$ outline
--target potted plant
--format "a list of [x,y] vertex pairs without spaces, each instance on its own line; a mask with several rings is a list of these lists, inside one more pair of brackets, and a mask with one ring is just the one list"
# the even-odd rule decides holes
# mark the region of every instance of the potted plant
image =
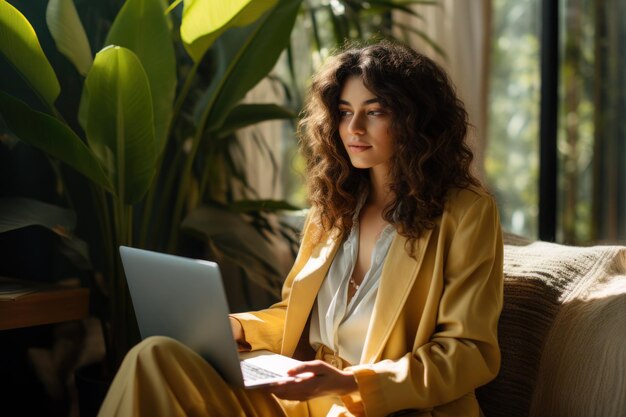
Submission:
[[[294,113],[273,104],[250,105],[238,104],[246,92],[268,73],[287,44],[301,2],[292,0],[244,0],[229,2],[206,0],[185,0],[181,13],[178,0],[167,10],[159,0],[127,0],[118,12],[102,45],[90,45],[73,1],[49,0],[45,20],[58,48],[84,77],[80,101],[75,108],[61,112],[55,104],[64,87],[40,46],[35,30],[20,11],[5,1],[0,1],[0,51],[25,82],[36,99],[26,102],[20,97],[0,90],[0,113],[6,125],[16,137],[44,151],[58,170],[68,201],[78,201],[87,194],[89,203],[75,205],[77,216],[98,224],[98,234],[88,240],[92,253],[102,254],[97,266],[108,285],[109,314],[105,331],[110,369],[115,369],[128,349],[139,339],[118,253],[118,245],[130,245],[175,252],[178,245],[181,222],[197,203],[188,199],[204,169],[197,168],[205,143],[226,139],[223,133],[266,119],[292,117]],[[76,180],[68,167],[83,175]],[[100,49],[94,58],[91,54],[91,47]]]

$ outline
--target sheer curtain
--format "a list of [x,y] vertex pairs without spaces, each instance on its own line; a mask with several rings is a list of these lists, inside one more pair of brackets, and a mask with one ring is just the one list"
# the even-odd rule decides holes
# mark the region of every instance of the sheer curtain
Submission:
[[[443,66],[448,72],[466,106],[473,129],[470,133],[468,139],[475,156],[474,169],[479,178],[484,179],[484,157],[486,145],[487,109],[490,38],[491,30],[491,0],[440,0],[438,6],[428,5],[420,5],[412,6],[413,10],[423,18],[410,16],[405,13],[397,13],[392,20],[400,24],[395,27],[396,35]],[[443,56],[421,37],[405,28],[412,28],[427,35],[431,40],[443,50]]]

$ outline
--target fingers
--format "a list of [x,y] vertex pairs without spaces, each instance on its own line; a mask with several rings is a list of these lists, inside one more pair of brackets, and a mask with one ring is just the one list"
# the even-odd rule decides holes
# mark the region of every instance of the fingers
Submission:
[[279,383],[266,388],[264,389],[280,398],[288,400],[303,401],[313,398],[319,395],[320,386],[313,374],[310,374],[308,378],[298,379],[294,381],[288,381]]
[[295,380],[281,383],[267,388],[267,390],[280,398],[301,401],[324,395],[335,394],[341,394],[351,392],[357,389],[356,382],[352,373],[341,371],[324,362],[316,359],[315,361],[305,362],[289,370],[288,374],[292,376],[297,376]]
[[293,376],[305,373],[312,373],[316,375],[322,375],[328,373],[329,370],[335,370],[331,366],[324,362],[320,360],[316,360],[312,361],[304,362],[303,363],[287,371],[288,375]]

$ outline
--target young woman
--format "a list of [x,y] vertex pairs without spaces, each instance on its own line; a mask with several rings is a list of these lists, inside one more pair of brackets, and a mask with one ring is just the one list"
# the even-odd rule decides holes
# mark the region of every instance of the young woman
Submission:
[[146,340],[130,351],[110,390],[99,415],[194,416],[386,416],[405,409],[421,416],[477,416],[481,413],[473,390],[497,376],[500,358],[496,332],[502,304],[502,244],[498,213],[493,199],[470,173],[472,154],[465,142],[468,125],[466,112],[443,70],[429,59],[404,46],[387,41],[363,47],[352,47],[332,57],[314,78],[299,130],[307,165],[308,187],[311,209],[304,228],[300,252],[284,284],[282,301],[265,310],[231,316],[232,330],[242,350],[267,349],[306,361],[291,372],[308,376],[263,390],[240,390],[227,385],[209,364],[177,341],[160,337]]

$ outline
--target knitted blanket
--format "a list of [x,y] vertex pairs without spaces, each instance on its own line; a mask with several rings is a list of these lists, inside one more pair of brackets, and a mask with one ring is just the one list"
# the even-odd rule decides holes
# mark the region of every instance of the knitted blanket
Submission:
[[508,234],[505,238],[504,265],[505,278],[504,306],[499,325],[499,339],[502,352],[502,366],[498,378],[476,392],[486,417],[549,416],[623,416],[626,409],[626,283],[626,247],[615,246],[576,247],[540,242],[531,242]]

